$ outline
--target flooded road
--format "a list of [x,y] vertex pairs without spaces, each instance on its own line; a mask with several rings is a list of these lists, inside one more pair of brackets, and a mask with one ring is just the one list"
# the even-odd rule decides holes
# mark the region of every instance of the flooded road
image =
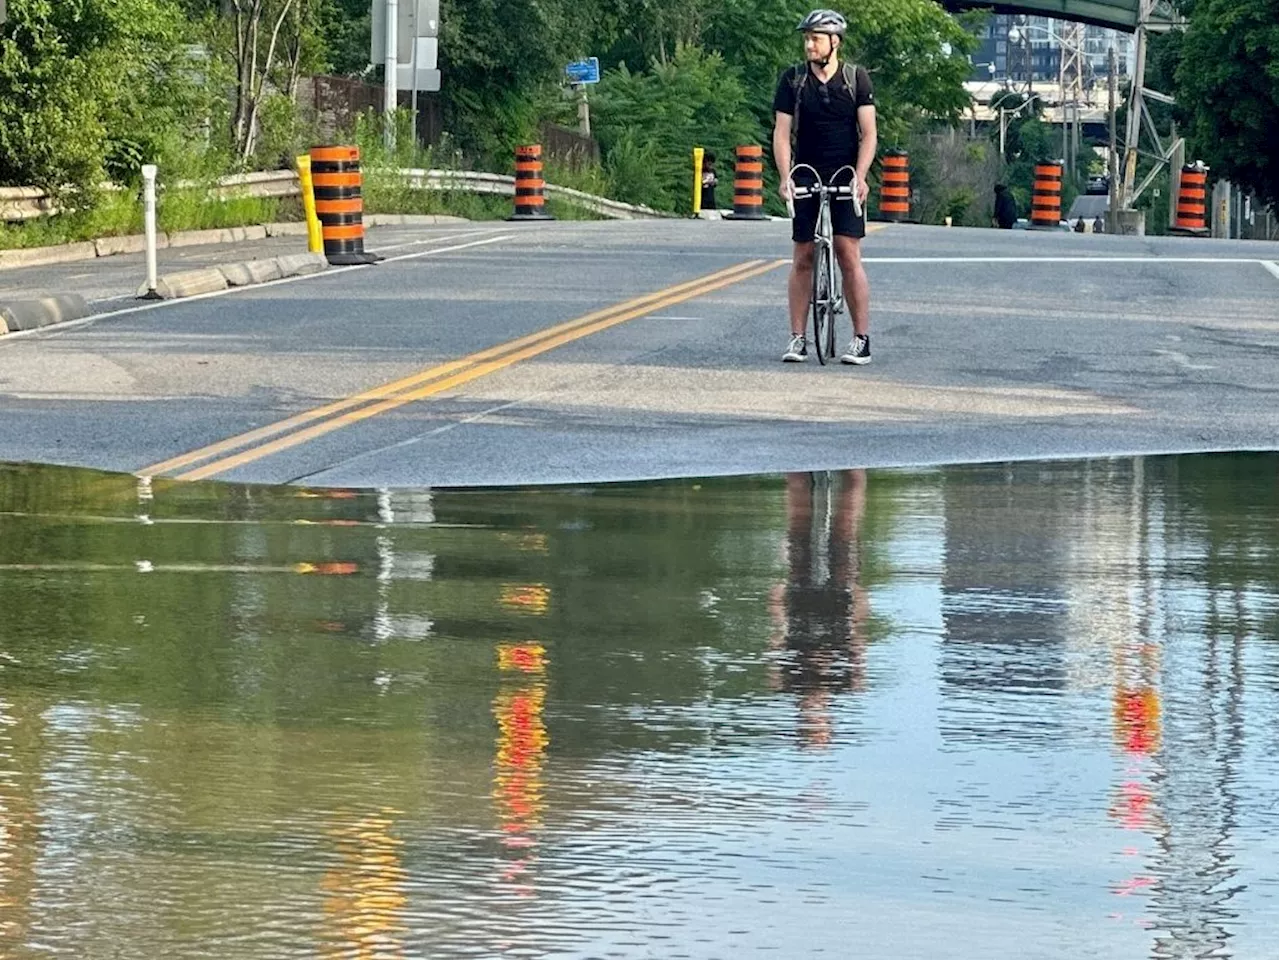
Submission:
[[508,957],[1274,957],[1277,943],[1277,456],[1273,453],[1034,463],[571,488],[357,492],[161,482],[57,468],[0,465],[0,956],[291,958]]

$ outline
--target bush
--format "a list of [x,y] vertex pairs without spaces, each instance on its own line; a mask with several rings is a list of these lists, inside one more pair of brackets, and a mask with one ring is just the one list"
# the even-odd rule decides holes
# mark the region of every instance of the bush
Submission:
[[104,179],[136,184],[141,163],[170,158],[195,139],[192,128],[194,88],[184,73],[186,52],[179,42],[182,21],[173,0],[12,0],[8,5],[9,21],[0,27],[0,183],[40,187],[76,209],[85,211],[98,201],[97,189]]
[[736,72],[719,54],[706,52],[697,47],[681,46],[668,63],[654,62],[648,72],[632,73],[624,63],[604,76],[595,99],[594,123],[616,198],[674,212],[689,211],[691,203],[692,150],[696,145],[715,151],[719,157],[730,158],[736,145],[762,143],[766,138],[749,107],[748,96]]

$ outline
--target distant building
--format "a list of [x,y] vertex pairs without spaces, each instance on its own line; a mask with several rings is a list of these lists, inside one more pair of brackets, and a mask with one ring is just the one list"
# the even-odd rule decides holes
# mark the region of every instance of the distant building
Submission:
[[[1045,17],[998,14],[991,16],[979,36],[980,48],[970,56],[974,69],[970,80],[1020,83],[1057,81],[1061,65],[1061,47],[1062,21]],[[1132,35],[1086,24],[1084,32],[1085,87],[1092,82],[1106,85],[1108,50],[1113,43],[1116,48],[1120,76],[1129,76],[1134,49]],[[1018,41],[1010,41],[1010,30],[1018,30]]]

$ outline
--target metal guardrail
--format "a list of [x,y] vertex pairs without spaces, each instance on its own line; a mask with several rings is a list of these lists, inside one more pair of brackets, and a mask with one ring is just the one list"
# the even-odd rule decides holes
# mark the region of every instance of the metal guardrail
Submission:
[[[389,171],[372,168],[365,171],[366,178],[373,179],[389,175],[403,178],[408,186],[415,189],[485,193],[511,196],[515,195],[515,177],[482,172],[411,168],[405,168]],[[227,176],[218,180],[211,189],[212,196],[222,200],[240,197],[290,197],[299,195],[300,187],[297,174],[289,169]],[[547,184],[546,193],[612,219],[636,219],[679,218],[676,214],[613,200],[570,188]],[[41,189],[29,187],[0,187],[0,221],[18,222],[48,215],[57,211],[53,202]],[[179,188],[199,187],[197,182],[184,181],[177,184]]]

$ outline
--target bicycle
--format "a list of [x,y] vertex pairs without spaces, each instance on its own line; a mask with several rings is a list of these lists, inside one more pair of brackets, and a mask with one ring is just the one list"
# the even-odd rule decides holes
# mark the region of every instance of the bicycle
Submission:
[[[813,289],[811,302],[815,347],[820,365],[835,356],[835,334],[836,318],[845,308],[841,274],[835,263],[830,206],[832,197],[852,201],[855,214],[861,216],[862,210],[856,194],[857,178],[856,170],[849,164],[838,169],[827,184],[823,184],[817,170],[808,164],[796,164],[788,175],[792,199],[804,199],[815,196],[819,197],[819,208],[814,240]],[[811,171],[815,182],[813,186],[800,186],[795,183],[795,173],[803,168]],[[835,181],[846,169],[851,176],[848,185],[835,185]],[[794,206],[789,211],[794,219]]]

